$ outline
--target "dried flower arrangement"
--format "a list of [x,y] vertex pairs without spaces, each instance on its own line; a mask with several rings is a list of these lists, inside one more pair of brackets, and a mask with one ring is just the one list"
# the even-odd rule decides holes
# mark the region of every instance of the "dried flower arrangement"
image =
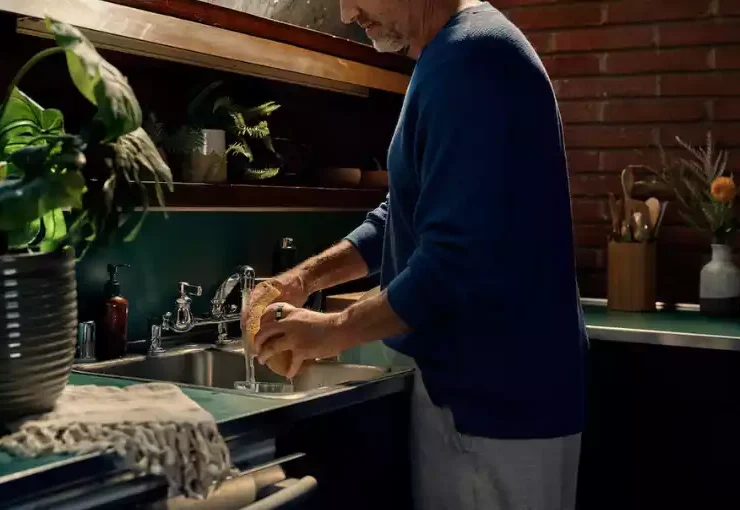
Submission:
[[690,225],[711,235],[714,244],[728,244],[738,227],[735,205],[737,197],[737,189],[731,174],[727,174],[728,152],[716,149],[710,132],[707,132],[706,146],[695,148],[677,136],[676,141],[687,151],[690,157],[670,158],[660,146],[662,169],[656,170],[646,165],[633,165],[629,167],[648,172],[653,178],[646,184],[667,188],[670,192],[681,216]]

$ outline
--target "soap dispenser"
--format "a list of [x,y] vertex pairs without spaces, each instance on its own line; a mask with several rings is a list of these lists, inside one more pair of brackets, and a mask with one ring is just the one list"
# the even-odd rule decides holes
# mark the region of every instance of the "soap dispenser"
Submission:
[[96,346],[96,356],[99,361],[119,358],[126,355],[127,345],[127,334],[129,303],[121,294],[121,285],[117,279],[118,269],[122,267],[128,268],[131,266],[124,264],[107,264],[107,270],[110,276],[105,286],[105,300],[99,325]]

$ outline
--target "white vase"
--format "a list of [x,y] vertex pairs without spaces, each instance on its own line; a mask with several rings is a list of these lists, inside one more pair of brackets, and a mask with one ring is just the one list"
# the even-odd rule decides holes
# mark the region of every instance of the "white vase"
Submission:
[[216,129],[203,129],[203,142],[202,146],[193,149],[190,155],[183,173],[183,177],[186,182],[223,182],[227,180],[226,159],[225,160],[226,142],[225,131]]
[[732,259],[732,251],[729,246],[722,244],[712,244],[712,260],[702,268],[700,275],[700,309],[702,313],[714,316],[734,316],[740,314],[740,269],[734,263]]

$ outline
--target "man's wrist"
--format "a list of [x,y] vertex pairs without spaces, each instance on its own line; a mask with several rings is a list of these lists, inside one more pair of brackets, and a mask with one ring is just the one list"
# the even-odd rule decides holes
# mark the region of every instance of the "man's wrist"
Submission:
[[352,316],[349,312],[349,308],[345,310],[331,314],[337,336],[336,340],[343,351],[362,343],[357,333],[354,322],[352,320]]

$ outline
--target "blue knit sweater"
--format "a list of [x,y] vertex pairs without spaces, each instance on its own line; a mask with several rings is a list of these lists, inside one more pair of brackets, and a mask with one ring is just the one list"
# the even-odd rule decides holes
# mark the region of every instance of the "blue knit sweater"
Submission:
[[549,438],[581,432],[584,419],[584,362],[587,342],[576,281],[568,177],[560,115],[550,81],[541,62],[523,34],[492,6],[485,4],[464,10],[453,17],[423,51],[415,68],[389,152],[390,193],[386,202],[367,216],[367,220],[346,238],[357,247],[374,273],[379,270],[391,307],[412,328],[412,333],[385,340],[387,345],[416,359],[433,402],[451,409],[459,432],[491,438]]

